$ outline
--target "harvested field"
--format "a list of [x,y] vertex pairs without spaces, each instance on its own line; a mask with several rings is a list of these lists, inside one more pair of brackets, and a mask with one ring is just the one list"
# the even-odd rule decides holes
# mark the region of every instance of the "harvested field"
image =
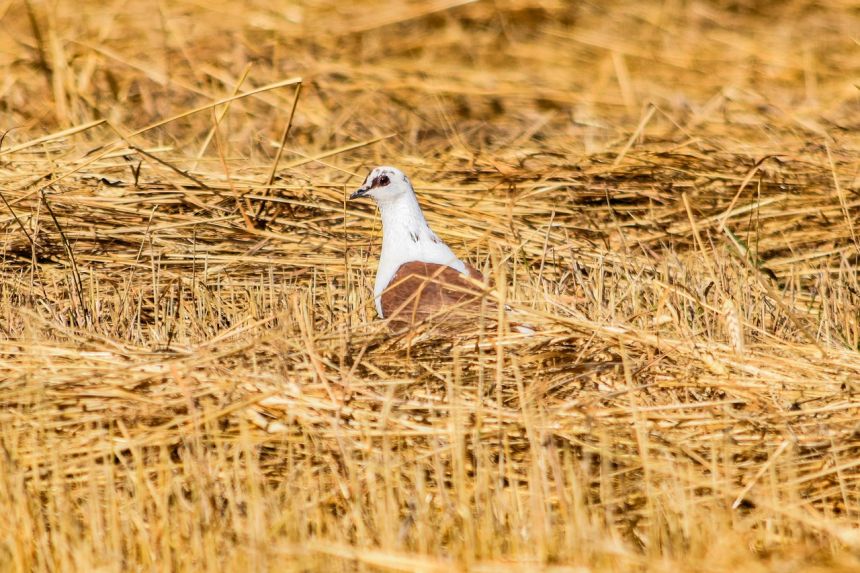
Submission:
[[[851,0],[603,2],[496,0],[164,2],[0,0],[0,571],[668,571],[858,571],[860,561],[860,6]],[[373,166],[397,165],[411,176],[432,228],[463,258],[495,280],[492,294],[522,313],[539,332],[528,337],[481,320],[452,336],[431,327],[394,335],[376,316],[371,293],[382,228],[373,204],[345,201]]]

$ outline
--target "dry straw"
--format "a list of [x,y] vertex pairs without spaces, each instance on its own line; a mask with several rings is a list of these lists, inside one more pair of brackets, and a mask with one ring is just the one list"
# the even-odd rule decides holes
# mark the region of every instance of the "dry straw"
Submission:
[[[858,13],[850,2],[671,2],[437,1],[293,4],[40,2],[1,2],[0,227],[3,231],[0,288],[0,570],[579,571],[857,570],[860,539],[858,397],[860,326],[855,215],[858,211]],[[371,206],[346,204],[345,197],[374,164],[396,164],[411,175],[433,229],[496,284],[495,292],[540,330],[533,338],[508,332],[504,323],[474,321],[455,336],[430,329],[395,337],[374,317],[371,288],[381,225]]]

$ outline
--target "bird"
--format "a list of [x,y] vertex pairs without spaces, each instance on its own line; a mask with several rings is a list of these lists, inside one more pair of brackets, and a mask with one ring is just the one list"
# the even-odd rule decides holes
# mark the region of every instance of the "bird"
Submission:
[[485,301],[490,286],[482,274],[471,265],[458,258],[448,245],[436,235],[427,223],[409,178],[399,169],[389,166],[378,166],[369,173],[361,186],[350,195],[350,201],[369,197],[375,201],[381,214],[383,230],[382,248],[375,279],[374,302],[379,318],[389,319],[389,326],[395,330],[412,327],[429,319],[474,316],[482,310],[492,312],[495,307]]
[[387,318],[391,327],[395,329],[412,326],[446,310],[474,302],[483,292],[477,285],[485,283],[481,273],[457,257],[450,247],[433,232],[425,218],[409,178],[398,168],[387,166],[374,167],[360,187],[350,196],[350,200],[368,197],[374,200],[379,207],[383,228],[382,248],[377,269],[374,288],[374,302],[379,318]]

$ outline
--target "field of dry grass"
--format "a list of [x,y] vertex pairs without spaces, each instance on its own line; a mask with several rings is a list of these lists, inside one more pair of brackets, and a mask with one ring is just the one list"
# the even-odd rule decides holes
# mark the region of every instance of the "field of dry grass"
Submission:
[[[691,0],[588,2],[553,0],[436,0],[177,2],[0,0],[0,493],[0,571],[787,571],[860,571],[860,9],[854,0]],[[411,176],[432,227],[465,259],[494,278],[496,292],[540,330],[532,338],[509,333],[503,325],[477,324],[452,337],[430,330],[394,337],[375,316],[371,293],[381,228],[373,206],[344,200],[376,164],[397,165]]]

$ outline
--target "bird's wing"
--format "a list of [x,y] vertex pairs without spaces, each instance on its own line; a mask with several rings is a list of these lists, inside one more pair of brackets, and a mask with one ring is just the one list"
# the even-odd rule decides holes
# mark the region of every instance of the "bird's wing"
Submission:
[[392,320],[392,327],[407,326],[423,321],[432,316],[444,315],[448,311],[460,312],[479,309],[481,300],[485,290],[475,283],[484,283],[484,279],[480,272],[467,264],[468,278],[450,266],[416,261],[401,265],[381,296],[381,304],[384,316]]

